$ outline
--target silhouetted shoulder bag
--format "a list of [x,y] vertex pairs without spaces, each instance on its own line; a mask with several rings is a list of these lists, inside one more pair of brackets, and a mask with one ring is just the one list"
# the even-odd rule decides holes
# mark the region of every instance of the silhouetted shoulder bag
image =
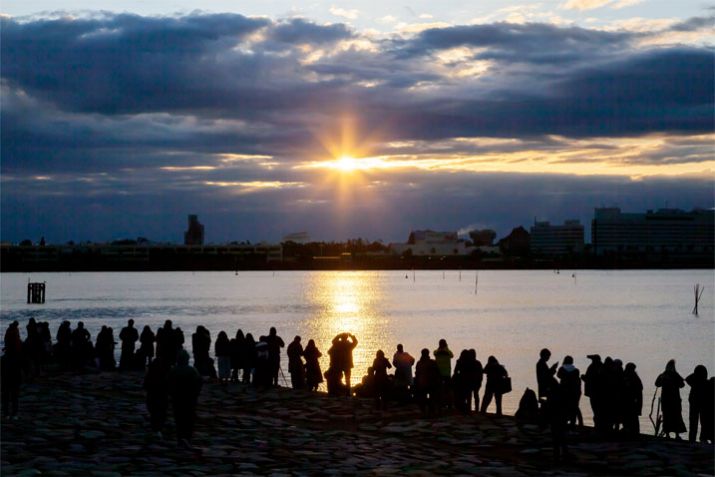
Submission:
[[507,376],[505,376],[502,380],[502,387],[501,391],[503,395],[512,391],[512,384],[511,377]]

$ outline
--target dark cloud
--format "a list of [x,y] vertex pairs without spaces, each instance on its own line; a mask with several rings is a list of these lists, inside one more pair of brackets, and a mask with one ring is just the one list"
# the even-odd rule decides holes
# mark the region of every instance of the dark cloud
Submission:
[[[60,240],[141,235],[176,241],[189,210],[208,216],[214,240],[278,238],[284,233],[306,229],[323,238],[342,238],[380,229],[379,238],[400,239],[411,227],[456,228],[480,221],[504,230],[536,216],[558,220],[572,216],[586,219],[592,206],[613,200],[637,209],[658,207],[660,201],[687,208],[712,203],[711,183],[689,179],[666,181],[568,177],[409,171],[382,173],[345,203],[335,195],[335,185],[321,183],[315,171],[293,168],[299,163],[328,155],[326,139],[340,143],[342,115],[352,117],[356,145],[367,144],[371,154],[405,154],[418,159],[532,151],[543,156],[578,149],[581,140],[602,154],[618,149],[618,137],[668,136],[665,146],[620,160],[630,164],[671,164],[708,161],[708,141],[693,136],[713,133],[713,89],[715,64],[711,48],[676,46],[645,50],[636,42],[647,34],[622,31],[610,32],[540,24],[518,25],[503,23],[430,29],[413,36],[378,40],[341,24],[321,25],[302,19],[279,21],[226,14],[171,17],[101,14],[86,17],[19,21],[3,17],[0,31],[2,218],[2,239],[18,240],[48,229]],[[671,27],[672,32],[702,29],[705,19],[692,19]],[[473,52],[447,60],[439,55],[455,47],[471,47]],[[479,143],[456,138],[502,138]],[[69,209],[83,218],[67,224]],[[484,63],[482,72],[470,73],[469,67]],[[252,181],[270,185],[250,189]],[[581,156],[563,161],[587,161]],[[225,154],[240,155],[227,162]]]
[[476,58],[540,63],[562,63],[585,59],[585,55],[592,57],[603,53],[620,51],[638,36],[627,32],[610,32],[573,27],[559,27],[554,25],[534,23],[526,24],[496,23],[427,29],[413,39],[399,42],[399,54],[408,56],[428,54],[436,51],[459,47],[487,48],[487,52],[477,53]]
[[343,24],[319,25],[301,18],[297,18],[285,22],[279,23],[272,28],[270,32],[270,38],[280,42],[292,44],[315,44],[319,45],[327,43],[332,43],[341,40],[352,38],[354,35],[348,27]]

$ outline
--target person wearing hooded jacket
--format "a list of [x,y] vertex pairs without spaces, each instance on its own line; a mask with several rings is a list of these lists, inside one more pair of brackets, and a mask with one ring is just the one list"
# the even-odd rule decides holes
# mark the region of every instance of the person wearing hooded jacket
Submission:
[[565,356],[563,360],[563,365],[558,369],[557,376],[560,380],[559,385],[561,389],[561,393],[567,424],[575,426],[577,422],[582,425],[582,419],[578,419],[581,415],[579,407],[579,403],[581,395],[581,382],[579,369],[575,367],[571,356]]

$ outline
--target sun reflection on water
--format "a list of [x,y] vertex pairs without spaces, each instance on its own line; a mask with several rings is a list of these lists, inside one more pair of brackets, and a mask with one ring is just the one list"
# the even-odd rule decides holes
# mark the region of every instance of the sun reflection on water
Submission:
[[304,339],[305,344],[312,337],[323,354],[321,365],[324,372],[329,365],[328,350],[335,335],[346,332],[355,335],[359,343],[353,353],[354,366],[352,383],[357,383],[366,372],[367,368],[371,365],[377,349],[384,344],[391,342],[390,332],[386,318],[379,313],[383,296],[380,272],[326,272],[313,275],[304,292],[305,300],[314,304],[318,311],[307,319],[303,326],[308,332]]

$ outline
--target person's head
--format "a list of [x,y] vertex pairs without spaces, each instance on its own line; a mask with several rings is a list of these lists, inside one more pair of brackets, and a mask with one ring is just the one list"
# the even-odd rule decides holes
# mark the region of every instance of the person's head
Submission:
[[421,350],[421,358],[428,359],[429,359],[430,355],[429,349],[425,348]]
[[626,364],[625,368],[625,372],[630,374],[635,372],[636,368],[636,366],[634,363],[630,362]]
[[563,362],[564,365],[573,365],[573,357],[569,355],[568,355],[564,357]]
[[674,359],[670,359],[667,363],[665,369],[667,371],[675,372],[676,370],[676,363]]
[[271,327],[269,331],[269,336],[275,336],[277,335],[277,331],[275,327]]
[[133,327],[134,325],[134,321],[133,319],[129,319],[128,322],[129,327]]
[[694,374],[698,377],[702,379],[707,379],[708,373],[706,368],[704,365],[700,364],[701,365],[697,365],[694,369]]
[[477,358],[477,354],[475,349],[470,349],[469,351],[469,355],[472,360],[476,360]]
[[470,352],[466,349],[465,349],[461,351],[459,359],[461,360],[459,361],[466,361],[468,358],[469,360]]
[[172,321],[167,319],[165,322],[164,327],[164,328],[169,329],[172,327]]
[[244,339],[244,334],[242,330],[240,329],[238,329],[236,333],[236,339]]
[[439,342],[439,347],[441,348],[445,348],[447,347],[447,343],[445,339],[440,339]]
[[150,327],[147,325],[145,325],[143,329],[143,331],[149,332],[150,331],[151,331]]
[[397,347],[397,351],[399,352],[403,352],[403,346],[402,344],[398,344]]
[[623,365],[622,360],[618,359],[614,359],[614,367],[617,369],[623,369]]
[[382,350],[378,350],[376,353],[376,357],[379,358],[384,358],[385,356],[383,351]]
[[301,336],[297,335],[294,338],[294,342],[299,343],[301,342]]
[[183,350],[180,350],[177,356],[177,364],[180,366],[188,366],[189,362],[189,354],[186,350],[182,349]]
[[601,359],[600,355],[596,354],[590,354],[592,355],[587,355],[587,358],[591,360],[592,360],[593,363],[601,363]]
[[489,356],[487,361],[489,365],[490,364],[498,364],[498,363],[497,359],[493,356]]
[[551,353],[549,349],[548,349],[545,348],[540,351],[540,358],[546,360],[550,359],[551,355]]
[[309,348],[315,347],[315,343],[313,339],[310,339],[307,344],[307,347],[311,347]]
[[252,334],[253,333],[247,333],[246,336],[246,340],[250,342],[255,342],[255,340]]
[[79,321],[77,325],[78,330],[79,329],[83,329],[84,327],[84,323],[81,321]]
[[222,331],[219,332],[217,339],[220,340],[228,340],[228,337],[226,332],[222,330]]

